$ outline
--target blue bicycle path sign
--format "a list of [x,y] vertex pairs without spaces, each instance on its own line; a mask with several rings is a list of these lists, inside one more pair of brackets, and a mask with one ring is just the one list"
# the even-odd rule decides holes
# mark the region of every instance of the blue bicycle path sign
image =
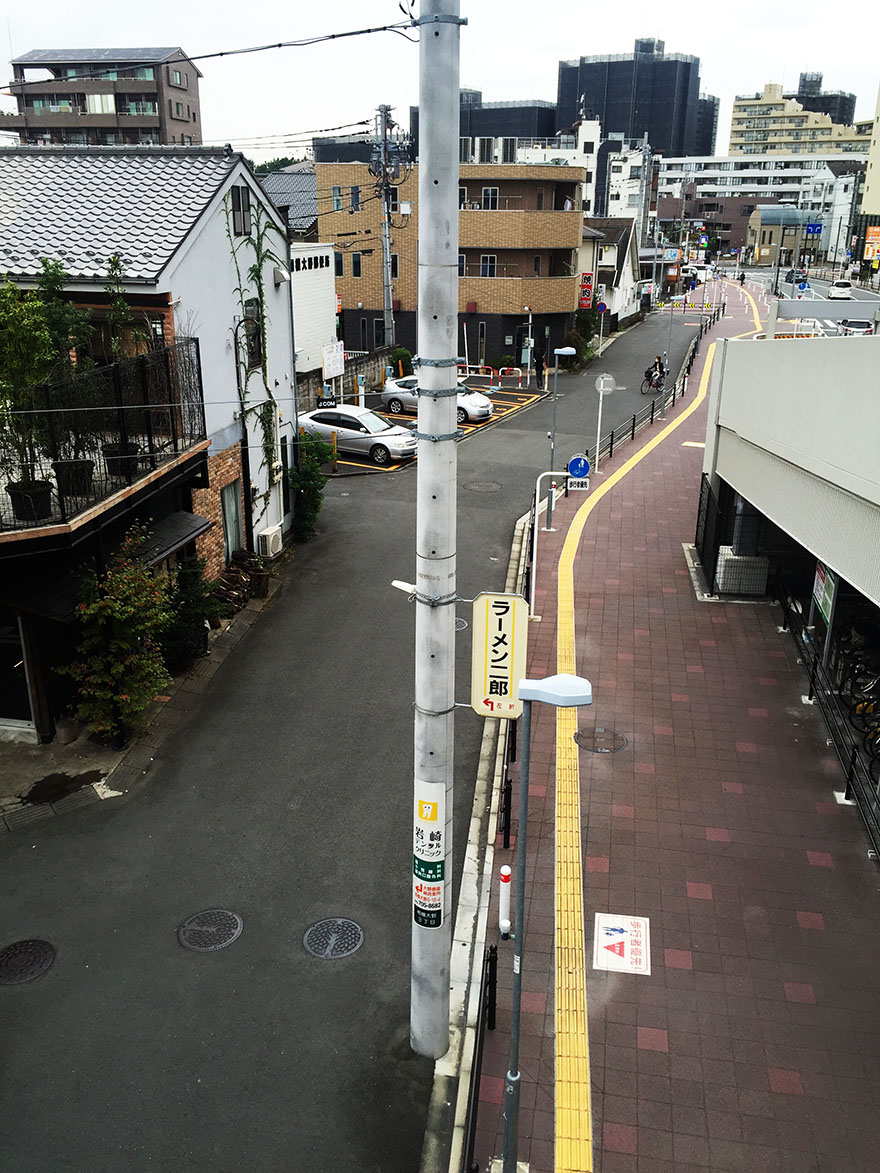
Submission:
[[576,479],[583,479],[587,477],[590,471],[591,466],[588,458],[585,454],[576,454],[568,462],[567,469],[570,476]]

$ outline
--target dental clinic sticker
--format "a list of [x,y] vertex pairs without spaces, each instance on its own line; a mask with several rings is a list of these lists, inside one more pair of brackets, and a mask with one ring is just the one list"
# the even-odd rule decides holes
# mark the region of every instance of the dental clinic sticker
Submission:
[[613,914],[595,913],[593,964],[595,968],[635,974],[650,975],[650,939],[648,918]]
[[417,780],[415,797],[413,859],[413,918],[415,923],[423,927],[438,928],[442,926],[444,917],[445,879],[445,783],[431,783]]

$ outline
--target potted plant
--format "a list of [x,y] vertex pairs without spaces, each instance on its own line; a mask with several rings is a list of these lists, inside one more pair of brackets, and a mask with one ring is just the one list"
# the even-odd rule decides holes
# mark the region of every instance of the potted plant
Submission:
[[15,517],[23,521],[35,522],[51,516],[52,484],[41,476],[41,454],[44,444],[46,416],[36,392],[51,370],[53,362],[52,341],[39,296],[33,292],[22,295],[14,284],[7,282],[0,290],[0,438],[0,465],[7,478],[6,491],[10,498]]
[[54,388],[53,406],[60,409],[53,414],[50,445],[52,464],[59,491],[63,497],[84,498],[91,492],[95,465],[94,455],[96,438],[100,430],[100,412],[94,410],[106,404],[108,392],[106,383],[100,373],[86,370]]

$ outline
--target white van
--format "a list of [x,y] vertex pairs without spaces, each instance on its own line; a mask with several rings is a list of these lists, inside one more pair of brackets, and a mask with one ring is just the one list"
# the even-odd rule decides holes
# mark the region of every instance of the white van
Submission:
[[828,296],[829,299],[851,299],[851,292],[852,286],[850,281],[846,279],[841,279],[833,282],[829,287]]

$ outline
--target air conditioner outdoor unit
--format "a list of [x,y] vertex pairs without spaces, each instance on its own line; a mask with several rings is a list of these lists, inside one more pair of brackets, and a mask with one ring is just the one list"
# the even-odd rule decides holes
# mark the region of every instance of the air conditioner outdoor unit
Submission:
[[281,524],[271,527],[267,527],[257,533],[258,555],[263,558],[276,558],[282,551],[283,545]]

